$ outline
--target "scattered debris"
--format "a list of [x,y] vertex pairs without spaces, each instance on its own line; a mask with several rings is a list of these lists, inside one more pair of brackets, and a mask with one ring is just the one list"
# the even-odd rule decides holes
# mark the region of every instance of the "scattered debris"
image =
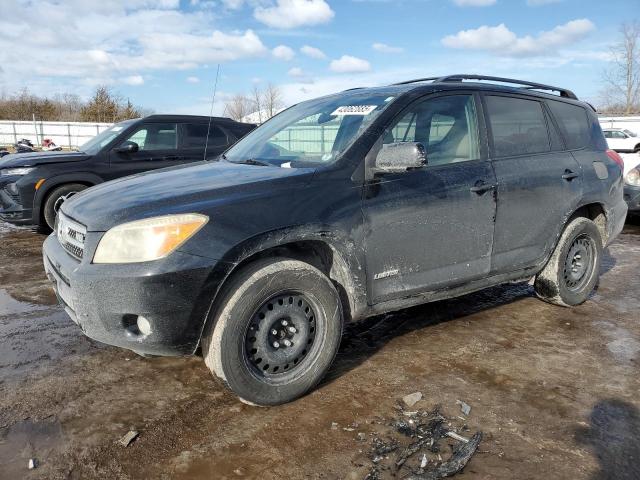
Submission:
[[118,442],[121,446],[126,447],[128,447],[138,436],[139,434],[140,433],[134,430],[131,430],[121,438]]
[[365,433],[361,432],[357,434],[357,439],[360,441],[365,441],[366,439],[367,438]]
[[450,431],[446,432],[446,435],[456,440],[460,441],[464,443],[468,443],[469,441],[468,439],[459,435],[454,432]]
[[464,402],[465,401],[457,400],[456,403],[460,405],[461,410],[464,415],[467,416],[470,414],[471,410],[471,406]]
[[338,423],[334,422],[332,422],[331,425],[331,430],[337,430],[338,428]]
[[37,466],[37,462],[35,458],[30,458],[28,464],[28,469],[31,470],[35,469]]
[[469,431],[466,424],[462,425],[457,417],[447,417],[442,414],[439,405],[430,411],[420,410],[410,412],[403,410],[403,404],[409,405],[405,396],[397,406],[398,415],[386,423],[380,422],[382,426],[392,429],[388,436],[381,438],[381,433],[373,434],[369,456],[372,465],[364,480],[381,480],[385,478],[397,478],[417,480],[436,480],[454,475],[461,471],[476,451],[482,437],[482,432],[477,432],[469,440],[456,432]]
[[419,401],[422,399],[422,393],[420,392],[414,392],[414,393],[407,395],[403,397],[403,401],[408,407],[412,407],[413,406]]

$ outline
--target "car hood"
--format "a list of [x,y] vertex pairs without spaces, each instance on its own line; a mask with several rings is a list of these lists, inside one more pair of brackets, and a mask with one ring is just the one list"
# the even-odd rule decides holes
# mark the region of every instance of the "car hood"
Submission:
[[295,188],[309,183],[316,169],[299,167],[294,169],[236,164],[224,161],[211,161],[148,172],[101,184],[76,195],[65,203],[62,208],[63,213],[87,226],[88,231],[105,231],[119,224],[150,217],[178,213],[204,213],[230,202],[267,196],[276,189]]
[[25,167],[36,166],[44,164],[68,162],[84,160],[90,157],[87,154],[82,152],[74,152],[55,151],[51,152],[37,152],[10,154],[0,158],[0,168]]

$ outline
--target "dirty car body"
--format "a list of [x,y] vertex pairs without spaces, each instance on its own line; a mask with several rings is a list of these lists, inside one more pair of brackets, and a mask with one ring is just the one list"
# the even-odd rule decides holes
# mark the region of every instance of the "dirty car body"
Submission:
[[[569,223],[578,216],[595,223],[604,246],[621,231],[626,214],[621,167],[610,155],[596,116],[589,106],[571,97],[522,88],[447,78],[348,91],[293,106],[252,132],[227,152],[225,160],[147,173],[101,185],[64,203],[57,228],[44,244],[44,265],[64,307],[87,335],[97,340],[146,354],[193,355],[204,340],[205,358],[221,336],[217,324],[240,315],[227,313],[227,305],[247,284],[242,278],[253,278],[272,267],[272,259],[300,262],[331,281],[325,288],[337,295],[336,319],[351,321],[516,280],[527,279],[543,271]],[[135,221],[193,214],[206,218],[191,237],[166,256],[151,261],[100,263],[99,246],[112,229]],[[276,359],[300,328],[279,329],[280,322],[264,347],[247,348],[250,374],[272,386],[286,377],[255,359],[260,348],[277,349],[264,354]],[[322,292],[305,295],[303,274],[285,290],[293,307],[298,295],[317,311]],[[291,135],[309,124],[324,136],[321,144],[290,141]],[[207,364],[237,392],[223,354]],[[256,403],[280,403],[293,397],[253,397],[247,392],[238,395]],[[259,301],[247,315],[270,310],[276,300]],[[583,128],[575,130],[569,116],[577,116]],[[246,292],[240,302],[251,303],[252,297]],[[283,274],[266,282],[263,291]],[[276,291],[269,297],[283,302]],[[243,339],[234,348],[243,350]]]

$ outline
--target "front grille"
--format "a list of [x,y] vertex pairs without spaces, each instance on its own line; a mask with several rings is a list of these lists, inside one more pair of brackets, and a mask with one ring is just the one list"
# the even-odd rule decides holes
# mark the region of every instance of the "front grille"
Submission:
[[84,246],[87,232],[86,227],[70,219],[60,212],[59,212],[56,219],[56,234],[60,243],[67,252],[78,260],[82,260],[84,253]]

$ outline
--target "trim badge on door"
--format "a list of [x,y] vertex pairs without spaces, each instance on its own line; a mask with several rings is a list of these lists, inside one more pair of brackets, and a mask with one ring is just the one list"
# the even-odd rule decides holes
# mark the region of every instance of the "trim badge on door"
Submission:
[[389,270],[375,274],[374,276],[374,280],[377,280],[394,276],[398,275],[399,271],[398,269],[391,269],[393,270]]

